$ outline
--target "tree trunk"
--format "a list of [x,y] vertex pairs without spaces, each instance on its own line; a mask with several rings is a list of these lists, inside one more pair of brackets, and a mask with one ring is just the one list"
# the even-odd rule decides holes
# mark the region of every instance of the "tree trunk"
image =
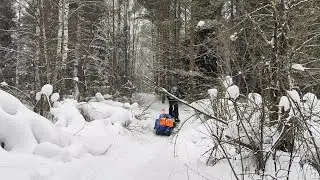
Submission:
[[34,65],[34,89],[36,93],[39,89],[40,90],[41,83],[40,80],[40,71],[39,67],[40,59],[40,26],[40,12],[39,7],[37,7],[36,14],[37,21],[36,28],[36,57],[35,57],[33,65]]
[[[62,60],[61,75],[62,77],[60,78],[66,78],[67,72],[67,66],[66,62],[68,57],[68,48],[69,36],[68,32],[69,28],[68,29],[69,15],[69,0],[64,0],[63,5],[63,39],[62,44]],[[61,88],[62,94],[66,93],[65,80],[62,80],[61,83]]]
[[47,36],[45,24],[45,19],[46,17],[44,13],[45,13],[44,7],[44,3],[43,0],[40,0],[41,11],[40,12],[42,21],[41,24],[42,33],[43,45],[43,52],[45,61],[46,73],[47,83],[50,83],[50,64],[48,59]]
[[57,82],[58,78],[59,70],[61,65],[60,61],[61,63],[62,52],[62,48],[63,30],[63,24],[64,6],[64,0],[59,0],[58,10],[59,8],[58,17],[58,30],[57,41],[56,58],[55,66],[52,79],[52,83],[54,84]]
[[[75,53],[75,57],[73,70],[74,94],[74,98],[75,100],[79,100],[80,92],[79,93],[78,80],[79,80],[78,75],[79,62],[80,56],[80,50],[81,32],[80,16],[79,13],[81,12],[76,12],[76,21],[77,26],[76,33],[76,38]],[[77,3],[79,4],[79,0]]]

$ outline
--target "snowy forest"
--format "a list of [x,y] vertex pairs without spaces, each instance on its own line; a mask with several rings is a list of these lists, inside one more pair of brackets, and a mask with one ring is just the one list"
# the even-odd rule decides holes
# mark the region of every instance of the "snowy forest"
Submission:
[[[320,102],[316,96],[320,96],[320,1],[316,0],[0,0],[0,158],[0,176],[5,179],[56,180],[90,180],[167,179],[234,180],[315,180],[320,178]],[[169,136],[161,136],[155,132],[160,113],[169,111],[173,100],[179,108],[180,123],[175,123]],[[183,96],[178,96],[170,91],[173,86],[178,88]]]

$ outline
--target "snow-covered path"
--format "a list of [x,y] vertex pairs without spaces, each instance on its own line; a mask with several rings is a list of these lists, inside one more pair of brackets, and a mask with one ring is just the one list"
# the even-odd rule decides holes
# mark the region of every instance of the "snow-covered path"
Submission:
[[[176,157],[174,155],[174,143],[175,139],[173,136],[169,137],[163,136],[156,136],[153,131],[149,131],[145,134],[140,134],[136,136],[128,136],[118,137],[119,139],[113,144],[108,152],[104,156],[98,157],[88,157],[71,161],[54,168],[55,173],[54,174],[53,179],[89,179],[102,180],[106,179],[129,180],[147,180],[151,179],[155,180],[172,179],[217,179],[202,171],[209,168],[197,164],[197,159],[191,159],[195,157],[193,156],[188,157],[190,162],[185,162],[180,158],[178,153]],[[168,108],[167,104],[155,103],[150,108],[153,117],[157,117],[162,108]],[[186,149],[189,147],[185,147],[182,156],[188,156],[188,152],[193,149]],[[186,113],[181,113],[181,120],[186,119],[190,114]],[[154,119],[150,119],[150,124],[154,123]],[[185,111],[185,108],[181,108],[181,112]],[[179,147],[177,146],[177,150],[179,153]]]
[[[90,127],[84,129],[82,140],[86,140],[88,146],[101,146],[102,150],[111,147],[105,154],[98,156],[87,155],[79,158],[72,158],[68,153],[62,154],[57,158],[47,158],[35,155],[9,153],[5,152],[0,154],[0,173],[5,179],[16,180],[107,180],[140,180],[189,179],[220,179],[213,176],[214,172],[211,168],[204,166],[203,163],[199,163],[200,155],[203,151],[196,148],[192,141],[186,136],[192,131],[181,131],[181,138],[179,138],[175,147],[175,136],[155,136],[153,129],[154,121],[163,108],[168,109],[168,105],[157,102],[150,106],[148,111],[150,114],[148,119],[144,121],[140,128],[144,127],[143,132],[134,130],[131,132],[116,134],[108,129],[106,130],[103,121],[92,122]],[[192,114],[184,107],[180,107],[180,117],[182,121],[188,118]],[[86,134],[93,134],[98,136],[85,137]],[[176,148],[176,156],[174,156],[174,148]],[[104,134],[105,130],[108,134]]]

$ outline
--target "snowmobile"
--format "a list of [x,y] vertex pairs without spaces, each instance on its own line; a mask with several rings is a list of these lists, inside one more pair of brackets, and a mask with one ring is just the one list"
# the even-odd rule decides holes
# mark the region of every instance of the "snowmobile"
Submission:
[[163,109],[163,111],[160,115],[158,119],[157,120],[156,118],[155,125],[154,129],[156,130],[156,134],[159,135],[165,135],[170,136],[175,126],[175,123],[173,119],[170,114],[166,114]]

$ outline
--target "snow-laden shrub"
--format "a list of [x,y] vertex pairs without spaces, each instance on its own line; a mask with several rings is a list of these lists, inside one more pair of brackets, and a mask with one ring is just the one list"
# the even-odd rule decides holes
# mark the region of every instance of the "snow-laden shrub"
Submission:
[[88,102],[90,103],[79,104],[77,108],[82,112],[84,116],[88,117],[89,121],[98,120],[104,120],[112,124],[112,125],[117,124],[121,124],[122,126],[126,126],[130,124],[134,119],[132,113],[128,110],[121,107],[117,107],[109,105],[110,104],[95,102]]
[[64,147],[70,144],[70,136],[65,132],[60,130],[56,127],[49,121],[45,118],[33,112],[27,108],[17,99],[11,95],[1,90],[0,91],[0,139],[4,144],[4,148],[8,151],[12,151],[27,152],[31,153],[36,145],[43,142],[50,142],[59,146]]
[[55,108],[54,106],[50,111],[56,120],[56,126],[61,127],[65,127],[67,131],[68,131],[73,134],[74,134],[80,130],[85,124],[85,120],[83,116],[80,113],[76,106],[78,104],[73,100],[69,99],[65,99],[65,100],[59,103],[60,104],[59,106]]

